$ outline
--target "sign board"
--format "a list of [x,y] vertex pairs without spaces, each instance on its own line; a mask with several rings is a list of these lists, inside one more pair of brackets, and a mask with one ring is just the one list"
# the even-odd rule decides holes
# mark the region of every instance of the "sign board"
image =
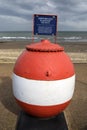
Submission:
[[43,15],[39,14],[41,15],[37,14],[34,14],[34,35],[56,35],[57,29],[57,16],[55,15]]

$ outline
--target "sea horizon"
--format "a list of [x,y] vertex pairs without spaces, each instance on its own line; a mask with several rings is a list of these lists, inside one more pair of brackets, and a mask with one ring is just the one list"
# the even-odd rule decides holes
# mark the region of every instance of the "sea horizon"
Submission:
[[[45,39],[43,38],[48,39],[52,41],[53,41],[53,40],[55,36],[45,35],[44,36],[42,35],[33,35],[33,32],[31,31],[0,31],[0,42],[9,41],[22,41],[31,40],[33,36],[34,36],[34,38],[36,42],[42,40],[40,39]],[[56,37],[56,38],[58,41],[59,42],[87,42],[87,31],[58,31]]]

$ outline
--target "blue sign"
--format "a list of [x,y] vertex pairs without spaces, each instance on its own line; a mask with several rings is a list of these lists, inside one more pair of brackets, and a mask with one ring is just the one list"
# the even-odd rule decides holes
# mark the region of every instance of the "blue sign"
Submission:
[[57,16],[55,15],[41,15],[35,14],[34,17],[34,35],[56,35],[57,29]]

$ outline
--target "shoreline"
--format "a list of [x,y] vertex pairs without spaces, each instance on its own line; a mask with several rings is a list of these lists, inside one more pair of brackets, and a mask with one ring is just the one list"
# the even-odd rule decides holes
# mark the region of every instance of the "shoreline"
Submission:
[[[0,43],[0,63],[15,63],[15,62],[18,57],[23,51],[26,47],[26,45],[30,44],[32,44],[30,43],[35,44],[29,41],[9,41],[11,42],[5,41],[7,42]],[[64,51],[68,54],[71,59],[73,63],[87,63],[87,43],[59,43],[59,45],[64,47]]]
[[[87,42],[58,42],[55,44],[59,44],[59,45],[64,47],[65,52],[87,52]],[[34,41],[34,43],[32,43],[32,40],[28,40],[24,41],[3,41],[5,42],[1,41],[0,44],[0,49],[25,49],[26,45],[37,43],[37,42]]]

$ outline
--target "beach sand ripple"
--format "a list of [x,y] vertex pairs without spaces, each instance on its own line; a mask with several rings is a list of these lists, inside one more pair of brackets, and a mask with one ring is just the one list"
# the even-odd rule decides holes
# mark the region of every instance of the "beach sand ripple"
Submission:
[[[0,49],[0,63],[15,63],[18,57],[23,51],[25,49]],[[87,52],[67,52],[67,53],[71,59],[73,63],[87,63]]]

